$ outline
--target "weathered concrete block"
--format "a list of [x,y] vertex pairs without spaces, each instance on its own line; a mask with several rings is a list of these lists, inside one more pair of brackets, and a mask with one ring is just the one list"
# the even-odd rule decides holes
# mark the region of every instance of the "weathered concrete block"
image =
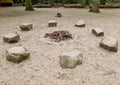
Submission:
[[13,47],[7,50],[6,52],[6,56],[7,60],[11,61],[12,62],[18,63],[22,61],[23,61],[23,60],[28,58],[30,54],[28,51],[28,50],[21,46],[16,46],[18,47]]
[[100,45],[101,47],[110,51],[117,52],[118,50],[118,42],[115,38],[109,37],[105,37],[101,40]]
[[95,36],[104,36],[104,31],[102,29],[98,28],[94,28],[93,27],[92,32]]
[[18,42],[20,40],[20,36],[16,33],[10,33],[3,36],[4,43],[5,42],[12,43],[14,42]]
[[22,23],[20,26],[21,30],[26,31],[28,31],[32,29],[33,28],[33,24],[29,23]]
[[60,57],[60,64],[62,68],[74,68],[78,65],[82,64],[83,57],[81,53],[77,51],[73,51],[75,52],[70,52],[61,54]]
[[48,26],[51,27],[57,27],[57,22],[55,21],[49,21]]
[[77,27],[85,27],[85,22],[82,20],[78,21],[75,25]]

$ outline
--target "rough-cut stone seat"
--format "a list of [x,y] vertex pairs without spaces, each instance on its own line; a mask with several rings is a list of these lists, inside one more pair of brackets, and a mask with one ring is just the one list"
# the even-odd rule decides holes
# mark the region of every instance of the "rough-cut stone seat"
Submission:
[[31,23],[22,23],[20,26],[21,30],[26,31],[28,31],[32,29],[33,28],[33,24]]
[[61,13],[57,13],[56,17],[62,17],[62,14]]
[[8,49],[6,52],[6,56],[7,60],[11,61],[12,62],[18,63],[22,61],[23,61],[23,60],[28,58],[30,54],[28,51],[28,50],[21,46],[16,46],[18,47],[13,47]]
[[100,45],[101,47],[110,51],[117,52],[118,50],[118,42],[115,38],[111,37],[105,37],[100,41]]
[[60,64],[62,68],[69,68],[67,69],[72,68],[70,69],[74,68],[79,65],[82,64],[83,57],[81,52],[75,51],[72,52],[64,53],[60,55]]
[[82,20],[78,21],[75,25],[77,27],[85,27],[85,22]]
[[16,33],[10,33],[3,36],[4,43],[5,42],[12,43],[14,42],[18,42],[20,40],[20,36]]
[[92,32],[95,36],[104,36],[104,31],[102,29],[98,28],[94,28],[93,27]]
[[57,21],[49,21],[48,26],[51,27],[57,27]]

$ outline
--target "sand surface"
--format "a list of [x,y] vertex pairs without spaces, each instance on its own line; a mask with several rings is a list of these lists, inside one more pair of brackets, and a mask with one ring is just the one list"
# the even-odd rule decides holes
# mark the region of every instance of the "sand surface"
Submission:
[[[100,40],[104,37],[96,37],[91,33],[91,29],[95,27],[99,28],[104,29],[105,33],[105,36],[109,36],[114,37],[120,42],[120,13],[120,9],[101,9],[101,13],[100,14],[90,13],[89,14],[88,9],[58,8],[48,8],[34,9],[37,11],[31,12],[26,12],[24,11],[24,7],[11,7],[9,8],[0,8],[0,85],[120,85],[120,50],[116,53],[112,52],[110,52],[99,47],[99,44]],[[83,53],[83,64],[78,66],[74,69],[62,69],[59,64],[59,55],[64,52],[75,51],[75,50],[80,51]],[[14,46],[19,46],[17,45],[22,45],[30,51],[31,55],[28,59],[18,64],[13,63],[6,60],[5,53],[6,49],[7,49]],[[73,40],[64,41],[59,43],[54,43],[49,42],[49,40],[43,38],[45,33],[52,32],[56,30],[66,30],[73,34],[74,38]],[[3,35],[12,32],[16,32],[21,35],[21,39],[18,43],[12,44],[4,43],[3,40]],[[34,28],[30,31],[26,32],[24,32],[19,29],[19,25],[25,22],[29,22],[34,24]],[[86,23],[86,27],[84,28],[79,28],[74,26],[77,21],[81,20],[81,19],[85,21]],[[55,20],[58,22],[58,26],[54,28],[49,28],[48,25],[48,21],[50,20]],[[56,18],[55,16],[57,12],[61,12],[64,16],[61,18]],[[119,48],[120,48],[120,44],[119,42]]]

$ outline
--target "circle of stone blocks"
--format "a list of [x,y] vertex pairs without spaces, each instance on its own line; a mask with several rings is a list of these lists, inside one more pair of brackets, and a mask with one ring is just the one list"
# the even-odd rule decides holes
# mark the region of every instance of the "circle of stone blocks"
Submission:
[[57,27],[57,21],[49,21],[48,26],[51,27]]
[[104,31],[102,29],[98,28],[94,28],[93,27],[92,32],[95,36],[104,36]]
[[74,52],[70,52],[61,54],[60,57],[60,64],[62,68],[66,68],[70,69],[74,68],[79,65],[82,64],[83,57],[81,52],[75,51]]
[[18,47],[13,47],[7,50],[6,52],[6,56],[7,60],[15,63],[19,63],[19,62],[23,61],[23,60],[28,58],[30,54],[28,51],[28,50],[21,46],[16,46]]
[[10,33],[3,36],[4,43],[5,42],[12,43],[14,42],[18,42],[20,40],[20,36],[16,33]]
[[61,13],[57,13],[56,17],[62,17],[62,14]]
[[118,50],[118,42],[115,38],[111,37],[105,37],[100,41],[100,45],[101,47],[110,51],[117,52]]
[[27,31],[28,31],[32,29],[33,28],[33,24],[29,23],[22,23],[19,27],[22,29],[20,30]]
[[75,25],[77,27],[85,27],[85,22],[83,20],[79,20]]

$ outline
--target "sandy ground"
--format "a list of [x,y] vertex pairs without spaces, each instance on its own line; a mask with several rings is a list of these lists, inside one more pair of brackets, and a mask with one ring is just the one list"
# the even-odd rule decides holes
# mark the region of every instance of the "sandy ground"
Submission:
[[[25,12],[23,7],[12,7],[10,8],[0,8],[0,85],[120,85],[120,50],[116,53],[112,52],[110,52],[99,47],[99,41],[103,38],[101,37],[96,37],[91,33],[91,29],[94,27],[98,27],[104,29],[105,33],[105,36],[109,36],[117,38],[120,43],[120,9],[102,9],[100,14],[90,13],[89,14],[88,9],[74,9],[56,8],[34,9],[37,11],[31,12]],[[78,50],[82,52],[84,57],[83,64],[78,66],[74,69],[62,69],[59,64],[59,55],[64,52],[75,51],[73,50]],[[30,51],[31,55],[28,59],[18,64],[13,63],[6,60],[5,53],[6,49],[7,49],[14,46],[19,46],[17,45],[21,45],[25,47]],[[47,40],[43,38],[44,34],[48,32],[52,32],[56,30],[62,30],[62,29],[70,31],[73,34],[74,38],[73,40],[64,41],[59,43],[48,43],[48,40]],[[20,33],[21,38],[20,42],[13,44],[4,43],[3,40],[3,35],[11,32],[18,32],[19,35]],[[19,26],[19,25],[24,22],[30,22],[34,24],[34,29],[28,32],[24,32],[20,31]],[[80,28],[74,27],[75,23],[81,19],[86,22],[86,27],[84,28]],[[58,23],[58,27],[54,28],[49,28],[47,27],[49,19],[50,20],[56,20]],[[55,16],[57,12],[61,12],[64,16],[61,18],[56,18]],[[119,43],[119,47],[120,49],[120,45]]]

